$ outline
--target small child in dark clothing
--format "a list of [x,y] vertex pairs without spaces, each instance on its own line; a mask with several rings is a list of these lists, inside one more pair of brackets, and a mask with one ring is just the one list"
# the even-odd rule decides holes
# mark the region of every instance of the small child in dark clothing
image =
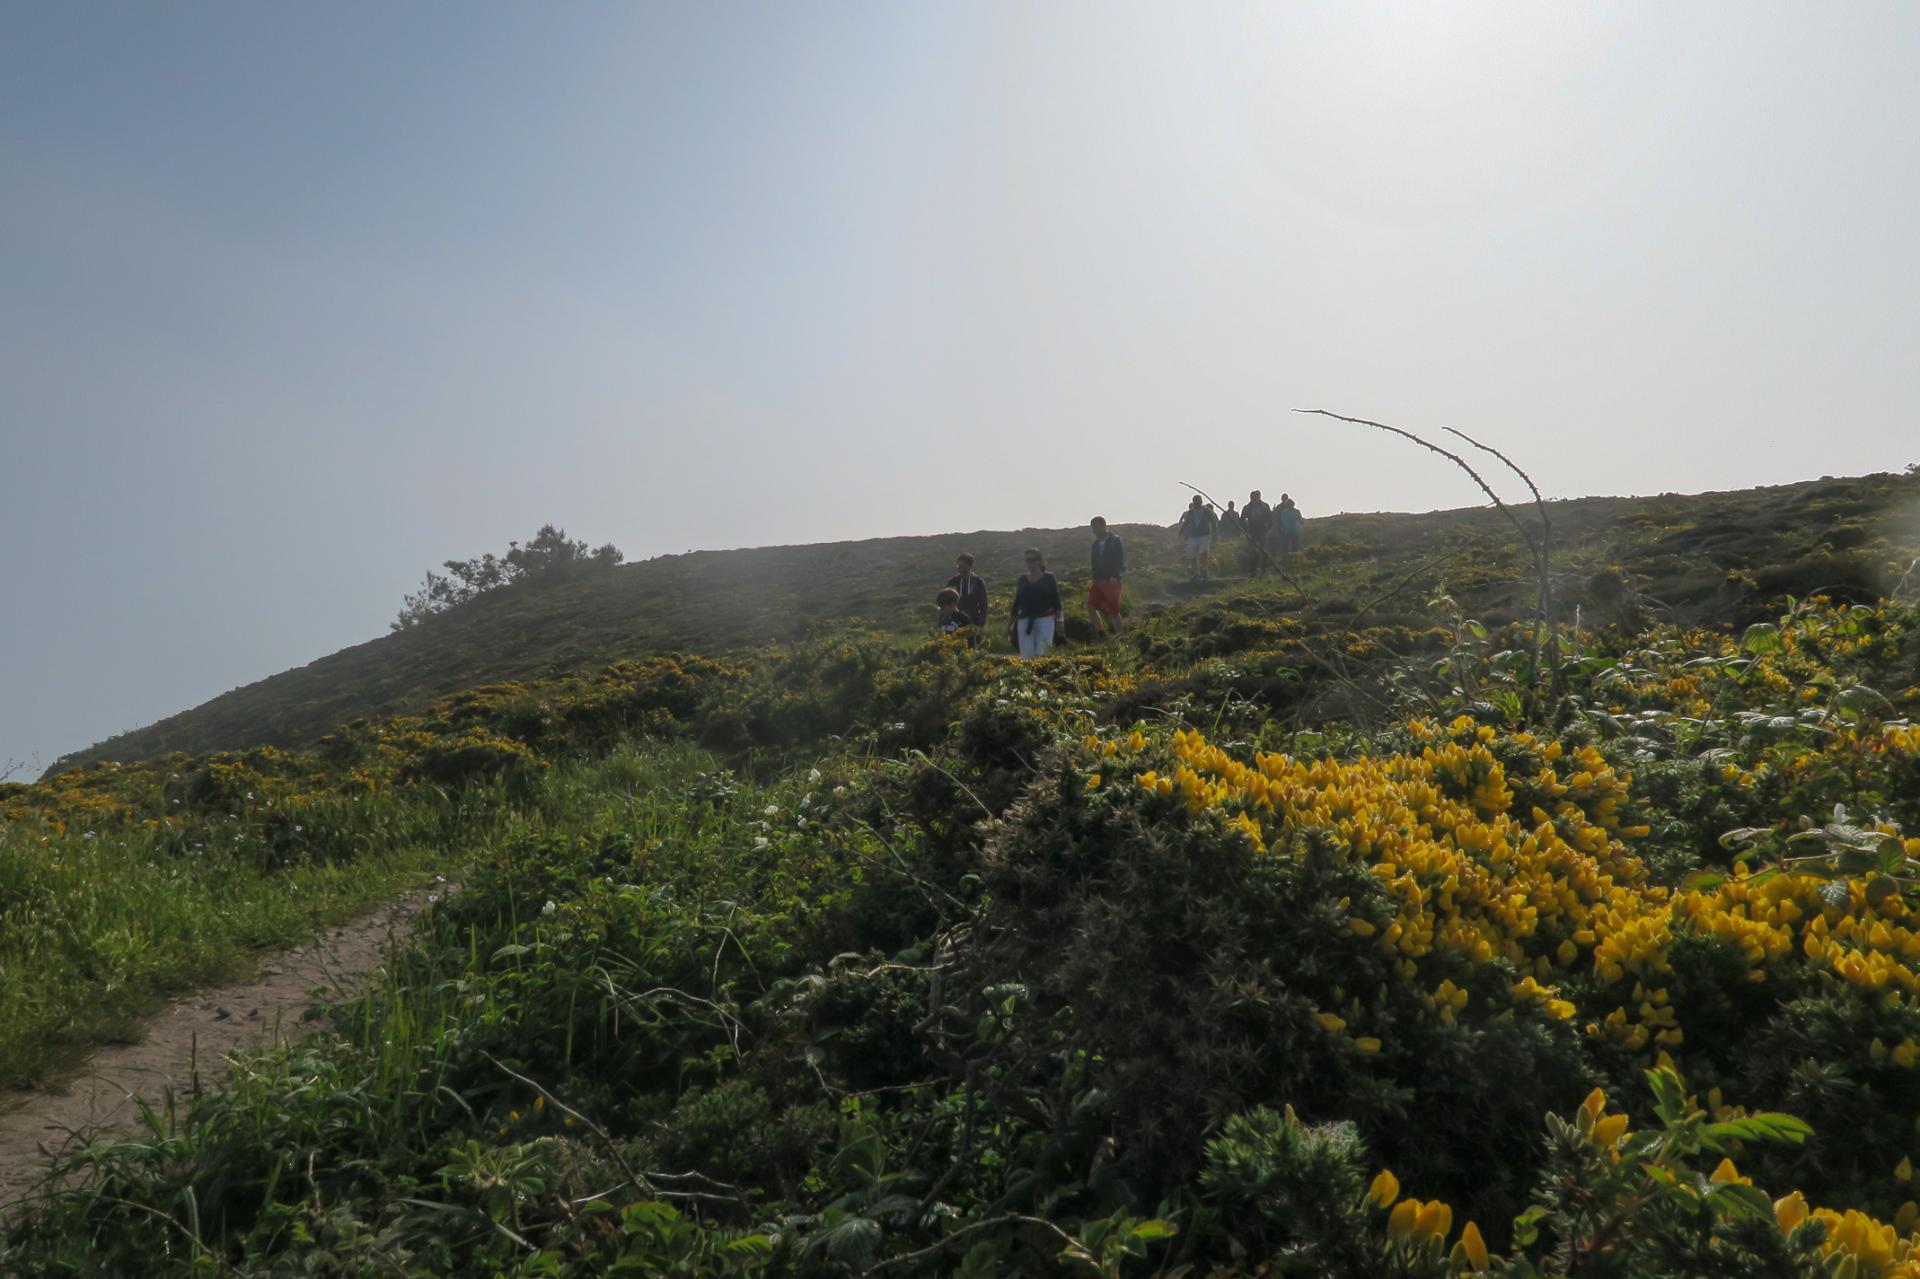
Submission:
[[933,601],[940,611],[935,625],[941,634],[960,636],[970,648],[977,642],[978,624],[960,609],[960,595],[956,589],[949,587],[938,591]]

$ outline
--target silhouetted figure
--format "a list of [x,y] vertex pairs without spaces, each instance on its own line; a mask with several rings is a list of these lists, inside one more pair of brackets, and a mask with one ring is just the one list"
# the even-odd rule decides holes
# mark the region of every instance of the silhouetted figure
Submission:
[[1244,553],[1248,572],[1254,574],[1263,573],[1266,567],[1266,551],[1272,532],[1274,521],[1272,508],[1262,500],[1261,491],[1255,490],[1250,493],[1249,500],[1242,512],[1242,522],[1248,542]]
[[1212,543],[1216,527],[1216,518],[1212,509],[1205,505],[1200,495],[1195,495],[1179,520],[1179,535],[1184,541],[1185,564],[1192,580],[1204,580],[1211,568]]
[[1289,495],[1283,494],[1275,514],[1277,529],[1277,549],[1283,554],[1290,555],[1299,551],[1302,520],[1301,513]]
[[1090,522],[1091,542],[1091,579],[1087,595],[1087,601],[1095,630],[1103,634],[1118,634],[1122,626],[1121,615],[1122,580],[1125,570],[1124,548],[1120,536],[1109,532],[1104,517],[1096,516]]

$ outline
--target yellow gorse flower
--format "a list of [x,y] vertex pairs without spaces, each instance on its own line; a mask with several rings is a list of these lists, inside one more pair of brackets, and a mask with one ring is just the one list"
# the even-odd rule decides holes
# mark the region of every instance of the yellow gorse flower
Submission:
[[1470,1220],[1465,1225],[1450,1257],[1454,1269],[1474,1273],[1485,1271],[1489,1264],[1489,1253],[1476,1223]]
[[[1792,966],[1815,965],[1870,993],[1920,999],[1920,915],[1897,893],[1870,902],[1857,880],[1843,908],[1822,897],[1823,878],[1791,871],[1689,891],[1655,885],[1625,843],[1631,780],[1590,746],[1571,747],[1523,733],[1501,735],[1464,717],[1446,726],[1416,723],[1419,752],[1344,761],[1255,752],[1250,762],[1234,757],[1194,729],[1174,732],[1172,774],[1151,770],[1135,774],[1136,785],[1161,797],[1178,795],[1190,815],[1212,815],[1263,852],[1290,847],[1289,832],[1324,830],[1374,877],[1391,906],[1391,915],[1348,916],[1354,937],[1381,949],[1404,979],[1415,979],[1429,963],[1440,970],[1428,1000],[1436,1018],[1451,1022],[1466,1009],[1470,994],[1448,974],[1504,961],[1522,970],[1512,1003],[1553,1021],[1573,1020],[1581,1011],[1553,981],[1560,973],[1597,982],[1615,1005],[1591,1010],[1592,1032],[1658,1063],[1684,1047],[1687,1034],[1667,993],[1670,945],[1681,933],[1717,939],[1741,958],[1752,981],[1766,983]],[[1492,748],[1503,744],[1543,761],[1527,782],[1548,802],[1520,813],[1505,765]],[[1920,1068],[1920,1045],[1909,1040],[1879,1047],[1879,1057],[1904,1068]]]
[[1415,1237],[1425,1240],[1444,1242],[1451,1230],[1452,1210],[1446,1203],[1435,1200],[1421,1205],[1411,1231]]

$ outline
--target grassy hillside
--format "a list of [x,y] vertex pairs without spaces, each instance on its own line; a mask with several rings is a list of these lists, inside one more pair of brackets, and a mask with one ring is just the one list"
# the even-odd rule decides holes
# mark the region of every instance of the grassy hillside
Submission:
[[[55,761],[47,775],[98,760],[133,760],[172,752],[308,746],[342,723],[415,711],[459,689],[673,650],[723,654],[830,628],[917,634],[958,550],[971,550],[1002,605],[1025,546],[1040,545],[1070,588],[1084,581],[1086,532],[1077,528],[914,537],[666,556],[555,586],[525,585],[494,592],[407,632],[385,636],[227,693],[200,706]],[[1886,564],[1914,538],[1920,490],[1912,477],[1882,475],[1723,493],[1638,499],[1595,498],[1549,504],[1561,553],[1557,588],[1567,603],[1608,614],[1629,605],[1653,615],[1748,620],[1774,595],[1824,589],[1863,599],[1882,587]],[[1494,510],[1479,508],[1414,515],[1342,515],[1310,520],[1286,608],[1339,616],[1398,586],[1416,606],[1437,581],[1484,613],[1509,614],[1531,596],[1514,531]],[[1193,594],[1178,574],[1174,538],[1164,527],[1123,525],[1133,569],[1128,606],[1144,610],[1180,602]]]
[[1127,636],[1023,664],[902,623],[713,657],[660,655],[472,688],[294,751],[262,748],[74,770],[0,794],[0,1064],[33,1074],[50,1039],[79,1043],[189,969],[205,939],[186,922],[325,912],[356,877],[443,871],[464,887],[429,915],[376,990],[162,1115],[145,1138],[75,1153],[70,1177],[0,1226],[0,1271],[25,1275],[468,1276],[1239,1275],[1920,1278],[1920,632],[1906,481],[1882,477],[1694,499],[1556,507],[1567,541],[1557,636],[1526,618],[1510,535],[1484,511],[1431,516],[1419,545],[1378,541],[1406,517],[1333,520],[1286,580],[1186,586],[1150,564],[1135,585],[1151,606]]

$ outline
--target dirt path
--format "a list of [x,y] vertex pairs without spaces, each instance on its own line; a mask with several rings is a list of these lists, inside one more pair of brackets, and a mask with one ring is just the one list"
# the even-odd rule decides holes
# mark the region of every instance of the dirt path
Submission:
[[51,1157],[85,1134],[127,1135],[140,1129],[139,1113],[131,1098],[163,1099],[170,1086],[177,1095],[187,1092],[195,1065],[208,1083],[224,1077],[226,1055],[233,1049],[300,1034],[303,1014],[315,1001],[315,992],[344,993],[360,988],[376,968],[386,947],[431,897],[424,891],[403,898],[359,920],[327,929],[307,945],[266,956],[251,981],[186,994],[148,1019],[141,1041],[100,1051],[64,1082],[44,1088],[0,1091],[0,1207],[24,1196],[42,1178]]

